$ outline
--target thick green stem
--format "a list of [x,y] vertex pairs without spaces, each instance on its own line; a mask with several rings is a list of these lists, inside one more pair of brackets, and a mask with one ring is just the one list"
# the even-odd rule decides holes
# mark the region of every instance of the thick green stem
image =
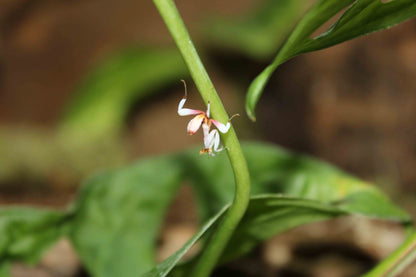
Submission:
[[393,252],[390,256],[385,259],[373,269],[361,277],[381,277],[379,276],[391,277],[396,276],[408,266],[408,265],[416,260],[416,230],[408,237],[402,245]]
[[[214,268],[220,256],[238,224],[246,211],[248,205],[250,193],[250,179],[246,162],[234,129],[232,128],[225,134],[220,134],[226,148],[234,172],[235,182],[235,195],[231,206],[224,219],[211,239],[201,255],[200,259],[196,266],[192,275],[194,277],[199,277],[208,276]],[[200,59],[177,9],[172,0],[153,0],[184,58],[194,81],[205,103],[211,102],[211,113],[212,117],[224,123],[228,121],[229,118],[217,93]]]

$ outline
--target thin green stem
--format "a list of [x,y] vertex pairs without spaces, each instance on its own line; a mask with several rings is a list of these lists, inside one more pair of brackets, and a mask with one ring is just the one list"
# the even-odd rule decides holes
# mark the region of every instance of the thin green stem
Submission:
[[[235,178],[235,195],[231,206],[224,219],[202,253],[200,258],[192,274],[193,277],[200,277],[209,276],[217,263],[226,245],[244,214],[248,205],[250,193],[250,179],[246,162],[242,152],[241,147],[233,127],[225,134],[221,134],[224,146],[226,147]],[[202,97],[206,104],[210,101],[211,105],[211,113],[212,117],[221,122],[227,122],[229,118],[219,97],[199,57],[180,15],[173,1],[171,0],[153,0],[167,26],[189,69],[192,77]]]
[[408,265],[416,260],[416,231],[413,231],[408,237],[402,245],[393,252],[390,256],[385,259],[369,272],[361,277],[378,277],[382,276],[389,277],[396,276],[408,266]]

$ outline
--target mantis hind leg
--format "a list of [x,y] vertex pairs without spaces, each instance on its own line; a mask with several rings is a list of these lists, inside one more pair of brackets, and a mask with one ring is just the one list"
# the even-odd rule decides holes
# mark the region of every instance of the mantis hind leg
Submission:
[[215,152],[219,152],[223,150],[225,148],[221,147],[220,146],[220,136],[217,130],[213,130],[212,132],[216,131],[215,132],[214,137],[214,142],[213,140],[214,146],[213,144],[213,149]]

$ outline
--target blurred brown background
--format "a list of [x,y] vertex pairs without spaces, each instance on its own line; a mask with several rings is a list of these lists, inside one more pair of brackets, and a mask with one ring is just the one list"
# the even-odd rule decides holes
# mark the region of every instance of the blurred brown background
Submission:
[[[242,139],[258,139],[271,142],[324,159],[362,178],[376,182],[404,208],[415,214],[416,176],[416,20],[410,20],[394,28],[354,40],[328,49],[298,57],[282,66],[271,80],[257,109],[258,119],[256,123],[249,122],[245,116],[236,119],[237,130]],[[72,93],[92,66],[110,54],[131,45],[163,46],[174,45],[164,25],[151,1],[103,0],[1,0],[0,6],[0,141],[21,141],[22,145],[32,144],[43,148],[57,125]],[[194,143],[200,143],[200,137],[185,137],[186,119],[176,117],[176,105],[184,92],[179,81],[160,96],[150,98],[144,105],[134,106],[126,123],[122,144],[129,149],[127,161],[146,155],[182,149]],[[0,203],[26,203],[65,207],[73,197],[80,180],[94,170],[115,165],[110,155],[83,171],[74,171],[70,160],[57,168],[42,167],[41,174],[32,179],[26,168],[13,168],[11,173],[3,173],[0,184]],[[244,114],[244,93],[249,83],[268,62],[249,59],[241,54],[208,48],[203,52],[209,71],[230,113]],[[233,1],[197,1],[183,0],[176,3],[197,44],[202,35],[196,24],[212,13],[233,16],[250,10],[256,4],[255,0]],[[381,251],[373,248],[384,247],[382,242],[371,244],[371,239],[362,234],[373,233],[373,240],[377,238],[377,228],[361,222],[358,229],[357,222],[343,221],[339,230],[327,230],[321,225],[309,228],[307,234],[316,227],[323,232],[335,232],[330,241],[346,240],[345,244],[364,245],[355,237],[340,239],[340,235],[356,229],[357,235],[369,245],[362,247],[376,258],[384,257],[398,242],[394,227],[386,234],[378,234],[391,246]],[[192,194],[184,188],[170,213],[167,227],[164,234],[175,238],[176,231],[182,241],[194,231],[195,216],[183,202],[188,202]],[[70,270],[80,275],[76,258],[72,256],[67,270],[59,275],[39,270],[39,276],[71,276]],[[290,262],[291,239],[287,238],[273,251]],[[259,255],[273,267],[280,268],[284,263],[267,254],[273,244],[268,244]],[[192,84],[188,84],[191,91],[191,106],[203,106]],[[14,273],[18,276],[35,276],[34,272],[18,266]],[[3,143],[0,148],[13,159],[15,155],[26,155],[9,151],[10,144]],[[311,276],[349,276],[328,271]],[[242,276],[264,276],[272,271],[248,273]],[[69,255],[68,245],[63,242],[63,255]],[[302,230],[291,233],[295,237],[304,236]],[[27,161],[18,161],[16,165],[28,166]],[[300,276],[287,272],[278,276]],[[407,276],[416,276],[414,271]]]

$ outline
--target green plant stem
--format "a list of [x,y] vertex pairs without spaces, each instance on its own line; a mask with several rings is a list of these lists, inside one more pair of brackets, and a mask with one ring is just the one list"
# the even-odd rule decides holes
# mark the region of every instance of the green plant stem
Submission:
[[[250,179],[246,162],[242,152],[241,147],[233,128],[232,126],[226,134],[221,134],[224,146],[226,147],[235,178],[235,193],[233,201],[230,208],[221,224],[205,248],[192,274],[193,277],[199,277],[208,276],[212,272],[226,245],[244,214],[248,205],[250,193]],[[167,26],[188,67],[192,77],[205,103],[211,102],[211,111],[212,117],[224,123],[228,121],[229,118],[217,93],[199,57],[180,15],[173,1],[171,0],[153,0]]]
[[402,245],[393,252],[390,256],[385,259],[369,272],[361,277],[378,277],[382,276],[389,277],[396,276],[405,269],[408,265],[416,260],[416,231],[413,231],[408,237]]

